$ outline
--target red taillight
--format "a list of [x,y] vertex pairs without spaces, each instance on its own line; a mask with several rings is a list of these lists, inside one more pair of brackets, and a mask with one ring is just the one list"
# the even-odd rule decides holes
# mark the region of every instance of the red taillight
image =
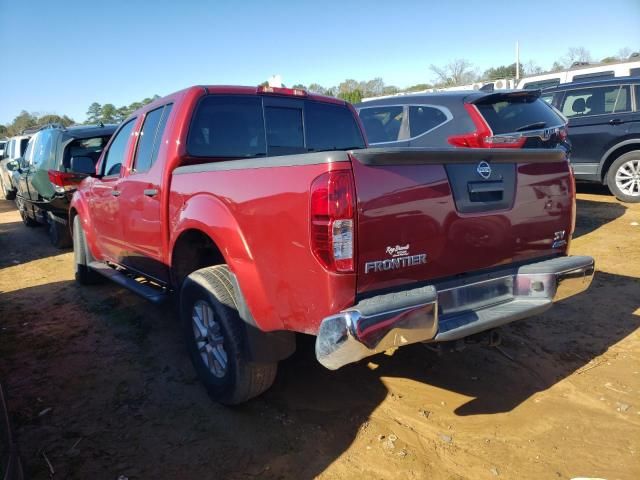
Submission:
[[353,272],[355,264],[355,254],[354,250],[355,242],[354,234],[355,222],[355,190],[351,172],[346,170],[339,170],[325,173],[315,179],[311,185],[310,217],[311,223],[311,243],[313,253],[327,269],[338,272]]
[[521,148],[526,141],[526,138],[517,136],[503,136],[499,135],[495,136],[488,124],[482,116],[476,106],[472,104],[465,103],[464,106],[476,127],[476,131],[464,134],[455,135],[448,137],[448,143],[456,147],[477,148]]
[[566,141],[568,137],[568,126],[564,126],[559,129],[559,140],[562,141]]
[[292,96],[305,97],[307,96],[307,92],[303,89],[285,88],[281,87],[259,86],[257,89],[257,93],[268,93],[272,94]]
[[56,171],[57,170],[49,170],[48,173],[49,179],[54,185],[58,191],[66,191],[76,189],[78,184],[86,177],[86,175],[77,173]]

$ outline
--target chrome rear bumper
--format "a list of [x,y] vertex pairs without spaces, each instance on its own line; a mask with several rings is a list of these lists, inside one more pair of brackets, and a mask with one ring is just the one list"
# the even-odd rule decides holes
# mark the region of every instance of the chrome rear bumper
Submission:
[[339,313],[325,318],[321,323],[316,342],[316,357],[321,364],[332,370],[385,350],[417,342],[448,341],[461,338],[514,321],[542,313],[555,302],[580,293],[589,287],[595,271],[593,258],[584,256],[556,258],[523,266],[488,276],[446,282],[410,290],[382,295],[365,299],[354,306]]

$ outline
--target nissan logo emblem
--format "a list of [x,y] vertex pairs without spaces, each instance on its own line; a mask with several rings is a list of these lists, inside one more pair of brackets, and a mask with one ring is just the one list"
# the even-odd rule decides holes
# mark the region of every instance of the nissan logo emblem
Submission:
[[479,175],[484,179],[488,179],[491,175],[492,171],[491,167],[488,162],[485,161],[481,161],[478,165],[476,170]]

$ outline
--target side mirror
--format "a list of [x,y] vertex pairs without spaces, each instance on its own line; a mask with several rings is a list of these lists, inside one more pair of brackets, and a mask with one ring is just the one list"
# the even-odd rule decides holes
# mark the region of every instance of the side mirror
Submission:
[[92,158],[85,156],[75,156],[71,158],[70,163],[70,167],[71,171],[75,173],[79,173],[91,175],[95,175],[95,170],[96,170],[94,162]]
[[19,171],[20,169],[20,165],[18,161],[17,160],[13,160],[11,161],[6,163],[6,166],[7,170],[12,171]]

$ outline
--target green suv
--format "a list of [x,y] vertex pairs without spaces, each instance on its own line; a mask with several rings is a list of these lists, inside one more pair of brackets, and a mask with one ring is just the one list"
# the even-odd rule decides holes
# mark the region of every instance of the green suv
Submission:
[[15,200],[24,224],[28,226],[47,225],[51,242],[59,248],[71,247],[72,242],[68,226],[68,212],[70,199],[78,184],[89,174],[94,173],[97,160],[116,129],[115,125],[99,125],[90,126],[59,127],[53,126],[40,130],[30,139],[26,150],[22,158],[8,164],[7,168],[13,171],[13,183],[17,189]]

